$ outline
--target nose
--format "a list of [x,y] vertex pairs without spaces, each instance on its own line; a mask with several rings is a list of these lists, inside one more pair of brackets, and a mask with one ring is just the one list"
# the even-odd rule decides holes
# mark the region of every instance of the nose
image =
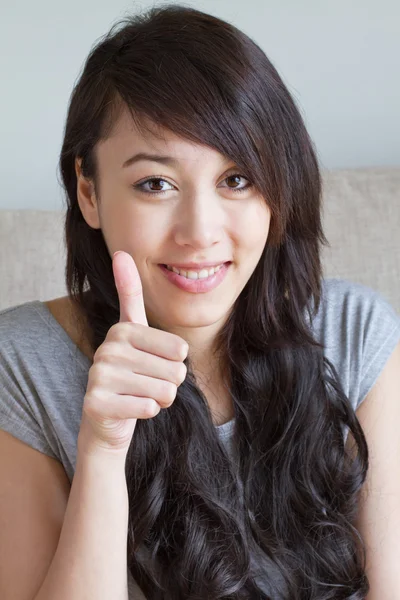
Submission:
[[195,249],[204,249],[222,241],[223,236],[226,223],[226,215],[221,204],[221,200],[213,198],[212,193],[203,191],[191,194],[190,197],[186,195],[178,209],[174,229],[174,238],[176,243],[181,246],[189,246]]

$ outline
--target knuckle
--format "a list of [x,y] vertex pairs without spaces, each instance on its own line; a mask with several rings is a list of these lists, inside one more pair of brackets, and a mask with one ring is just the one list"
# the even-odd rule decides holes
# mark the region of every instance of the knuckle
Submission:
[[110,383],[111,379],[112,371],[110,366],[106,364],[102,363],[103,364],[98,364],[94,365],[91,374],[91,380],[93,385],[97,388],[107,388]]
[[175,355],[180,355],[185,354],[187,345],[186,341],[178,335],[170,332],[161,332],[167,334],[166,339],[166,344],[168,341],[168,345],[171,352]]
[[186,358],[188,349],[188,347],[187,343],[182,340],[182,338],[178,338],[177,349],[177,354],[183,358],[183,359]]
[[171,403],[174,401],[177,391],[177,385],[174,383],[169,381],[165,381],[163,385],[163,397],[167,402]]
[[100,398],[97,397],[95,393],[91,393],[93,394],[87,395],[85,396],[84,401],[84,409],[87,414],[92,417],[97,417],[101,411],[100,410]]
[[102,357],[104,353],[104,343],[97,348],[94,354],[93,359],[94,364],[100,360],[102,360]]
[[105,344],[102,344],[97,350],[94,356],[94,361],[96,361],[96,363],[103,362],[101,363],[106,363],[110,361],[111,356],[110,351],[110,346]]
[[118,339],[120,337],[121,331],[122,330],[121,325],[122,323],[117,322],[112,325],[109,329],[107,333],[107,338],[110,340]]
[[103,363],[111,365],[115,364],[116,359],[118,360],[126,354],[126,350],[123,345],[123,340],[119,339],[112,339],[105,342],[99,347],[94,355],[94,359],[93,359],[95,363]]
[[178,387],[185,379],[187,374],[187,368],[185,364],[183,363],[177,363],[177,365],[175,369],[175,376]]
[[128,337],[132,329],[133,323],[121,322],[115,322],[110,328],[107,334],[110,340],[120,341]]
[[113,357],[118,355],[118,351],[120,347],[120,341],[108,339],[101,344],[97,349],[94,355],[94,361],[99,362],[110,362],[113,358]]
[[154,399],[148,398],[144,403],[142,409],[142,413],[144,418],[150,418],[155,416],[159,413],[160,409],[160,407],[156,401]]

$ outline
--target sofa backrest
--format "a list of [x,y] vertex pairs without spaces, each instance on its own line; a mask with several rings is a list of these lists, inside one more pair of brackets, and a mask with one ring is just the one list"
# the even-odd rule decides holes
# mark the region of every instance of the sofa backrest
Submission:
[[[325,233],[330,245],[323,250],[322,257],[325,277],[339,277],[367,285],[381,292],[400,314],[400,168],[387,168],[323,171],[323,221]],[[47,300],[67,294],[64,280],[66,254],[63,237],[64,211],[16,210],[0,210],[0,309],[36,299]]]

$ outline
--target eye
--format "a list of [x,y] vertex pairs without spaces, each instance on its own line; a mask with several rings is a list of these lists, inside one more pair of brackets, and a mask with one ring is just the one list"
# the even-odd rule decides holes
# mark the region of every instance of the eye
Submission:
[[248,180],[248,184],[244,187],[232,187],[228,186],[229,189],[236,193],[247,191],[250,187],[251,189],[252,185],[247,178],[243,175],[239,173],[235,173],[235,174],[230,175],[223,181],[233,180],[236,184],[238,179],[246,179],[247,182]]
[[[169,182],[160,176],[149,178],[137,184],[133,185],[133,188],[150,195],[161,195],[169,191],[174,188]],[[237,179],[246,179],[248,182],[245,187],[240,187],[222,186],[226,187],[235,193],[240,193],[246,191],[253,186],[245,176],[239,173],[238,173],[227,176],[223,181],[233,181],[234,183],[238,183]],[[153,184],[155,183],[157,187],[164,187],[164,183],[172,187],[165,189],[147,189],[144,187],[148,184]]]
[[163,194],[168,191],[170,191],[169,189],[153,190],[145,189],[145,184],[156,182],[156,186],[158,187],[164,183],[169,184],[167,185],[172,185],[164,179],[158,176],[156,177],[150,178],[144,181],[134,185],[134,189],[137,189],[142,192],[152,195],[156,195]]

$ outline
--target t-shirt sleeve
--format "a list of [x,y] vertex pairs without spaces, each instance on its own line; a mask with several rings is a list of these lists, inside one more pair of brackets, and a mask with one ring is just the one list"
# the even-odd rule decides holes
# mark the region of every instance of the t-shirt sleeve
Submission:
[[10,344],[4,338],[0,343],[0,429],[5,431],[37,450],[53,458],[58,458],[51,447],[41,422],[44,415],[40,407],[39,397],[28,383],[29,379],[25,370],[23,361],[19,361]]
[[388,360],[400,340],[400,317],[388,301],[378,292],[369,288],[364,288],[365,293],[362,301],[364,305],[360,309],[364,316],[362,329],[359,333],[361,339],[362,349],[362,362],[359,377],[359,391],[357,407],[361,404],[378,379]]

